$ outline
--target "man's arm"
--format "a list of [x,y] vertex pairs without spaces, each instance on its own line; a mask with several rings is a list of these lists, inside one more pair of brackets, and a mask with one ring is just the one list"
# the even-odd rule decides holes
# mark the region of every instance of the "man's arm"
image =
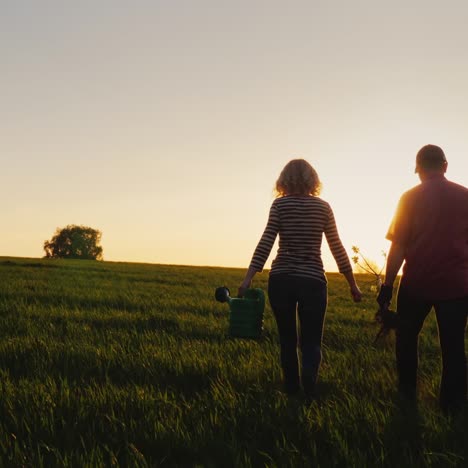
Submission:
[[393,293],[393,284],[404,260],[405,254],[405,250],[403,246],[393,241],[388,252],[386,271],[384,283],[382,285],[378,296],[377,301],[381,307],[388,307],[391,301]]
[[392,241],[387,258],[386,272],[385,275],[384,285],[388,286],[393,287],[394,282],[399,271],[403,263],[405,256],[405,250],[402,245]]

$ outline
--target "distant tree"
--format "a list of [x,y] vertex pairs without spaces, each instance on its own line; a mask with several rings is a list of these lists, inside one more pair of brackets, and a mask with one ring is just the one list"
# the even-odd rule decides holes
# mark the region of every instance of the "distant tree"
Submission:
[[83,259],[102,260],[103,249],[99,244],[101,239],[102,233],[98,230],[85,226],[69,225],[61,229],[57,228],[55,234],[50,241],[48,240],[44,241],[45,258],[58,258]]

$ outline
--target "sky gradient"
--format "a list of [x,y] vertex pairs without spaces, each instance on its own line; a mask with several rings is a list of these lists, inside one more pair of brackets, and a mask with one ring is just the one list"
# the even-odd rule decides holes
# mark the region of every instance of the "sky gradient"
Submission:
[[[266,222],[276,178],[288,160],[302,156],[316,168],[323,183],[322,197],[332,205],[343,242],[351,257],[351,245],[358,245],[368,257],[380,262],[382,250],[388,249],[385,233],[401,193],[420,182],[414,172],[415,153],[426,143],[439,144],[447,154],[449,179],[468,186],[468,29],[468,5],[462,1],[257,1],[189,0],[141,1],[40,1],[6,0],[0,16],[1,97],[0,182],[3,228],[0,233],[0,256],[42,257],[44,241],[66,224],[83,224],[101,230],[104,260],[195,265],[247,267]],[[324,241],[323,257],[327,271],[337,270]]]

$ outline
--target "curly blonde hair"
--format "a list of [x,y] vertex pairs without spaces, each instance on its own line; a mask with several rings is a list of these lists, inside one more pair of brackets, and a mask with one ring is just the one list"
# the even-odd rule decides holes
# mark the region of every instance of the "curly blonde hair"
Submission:
[[309,195],[318,196],[320,193],[322,185],[318,175],[314,168],[304,159],[293,159],[287,163],[281,172],[276,182],[275,188],[276,196],[280,197],[288,195]]

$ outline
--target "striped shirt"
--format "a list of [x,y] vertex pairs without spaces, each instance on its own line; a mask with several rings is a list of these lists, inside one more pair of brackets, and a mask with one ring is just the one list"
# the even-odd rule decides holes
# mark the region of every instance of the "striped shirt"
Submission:
[[321,246],[323,234],[324,234],[341,274],[352,271],[350,261],[339,237],[332,209],[328,203],[322,199],[314,196],[302,196],[288,195],[274,200],[270,209],[268,221],[262,236],[254,252],[250,265],[256,272],[261,272],[269,255],[278,234],[279,236],[279,245],[276,257],[272,263],[270,275],[284,273],[296,276],[312,278],[326,283],[325,274],[321,257]]

